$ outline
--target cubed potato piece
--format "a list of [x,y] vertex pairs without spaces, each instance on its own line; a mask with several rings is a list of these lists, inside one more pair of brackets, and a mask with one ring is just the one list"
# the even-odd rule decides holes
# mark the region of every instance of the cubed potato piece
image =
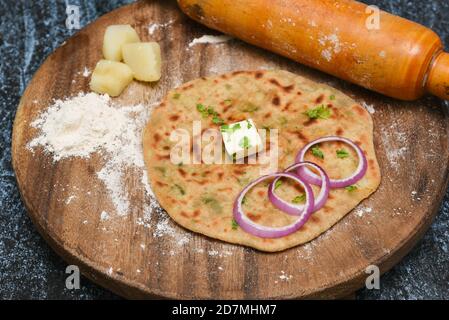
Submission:
[[92,74],[90,83],[90,87],[92,91],[103,94],[108,94],[113,97],[120,95],[125,88],[132,82],[133,78],[133,73],[130,67],[123,63],[114,61],[104,60],[100,60],[97,64]]
[[144,43],[134,43],[126,44],[122,47],[124,62],[133,70],[135,79],[143,81],[158,81],[161,77],[161,52],[159,44],[155,42],[146,42]]
[[103,55],[105,59],[113,61],[120,61],[123,59],[122,54],[122,46],[127,43],[133,43],[140,42],[140,39],[136,31],[129,25],[112,25],[107,27],[104,35],[103,46]]

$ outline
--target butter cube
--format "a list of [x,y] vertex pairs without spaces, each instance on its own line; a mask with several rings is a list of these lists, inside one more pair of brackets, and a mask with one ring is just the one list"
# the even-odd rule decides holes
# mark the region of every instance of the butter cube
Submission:
[[253,120],[250,119],[231,124],[226,124],[221,126],[221,131],[226,151],[228,155],[237,159],[242,158],[246,156],[250,156],[258,152],[263,150],[264,146],[261,139]]
[[148,82],[157,81],[161,78],[161,52],[159,44],[155,42],[145,42],[143,43],[135,43],[125,44],[122,49],[124,62],[133,70],[135,79]]
[[97,64],[92,74],[90,83],[90,87],[92,91],[103,94],[108,94],[113,97],[120,95],[123,90],[130,84],[133,79],[133,73],[130,67],[123,63],[114,61],[104,60],[100,60]]
[[122,61],[122,48],[124,44],[140,42],[140,39],[136,31],[129,25],[111,25],[107,27],[104,35],[103,46],[103,55],[105,59],[115,61]]

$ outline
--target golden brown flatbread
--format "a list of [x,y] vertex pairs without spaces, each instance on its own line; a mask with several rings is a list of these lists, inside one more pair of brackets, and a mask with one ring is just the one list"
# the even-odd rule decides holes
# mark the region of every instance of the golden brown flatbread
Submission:
[[[312,240],[328,229],[341,219],[362,200],[374,192],[379,185],[381,176],[373,145],[373,123],[369,113],[352,99],[333,88],[285,71],[244,71],[191,81],[170,92],[160,106],[154,110],[143,136],[144,155],[151,185],[160,204],[175,221],[187,229],[228,242],[245,245],[269,252],[280,251]],[[184,129],[192,134],[192,121],[201,121],[202,129],[219,129],[219,125],[213,121],[213,117],[204,117],[197,109],[197,104],[211,106],[227,124],[251,118],[258,128],[278,129],[278,144],[267,144],[266,155],[277,145],[279,150],[278,165],[280,171],[292,164],[298,151],[308,142],[324,136],[335,135],[348,138],[357,143],[365,152],[368,162],[368,172],[356,185],[356,190],[337,189],[331,190],[329,199],[322,209],[314,213],[305,225],[298,231],[286,237],[271,239],[260,238],[247,233],[233,223],[232,209],[235,198],[244,186],[261,175],[262,164],[175,164],[170,161],[170,152],[177,141],[169,141],[173,130]],[[295,218],[276,209],[267,199],[267,183],[262,183],[251,190],[246,197],[244,207],[249,218],[261,224],[271,226],[281,226],[292,222]],[[333,179],[342,178],[351,174],[358,164],[357,157],[350,147],[340,143],[325,143],[318,146],[324,152],[324,160],[308,153],[306,159],[321,165]],[[292,181],[285,180],[276,192],[285,199],[293,199],[302,193]],[[331,111],[327,119],[310,119],[304,112],[322,105]],[[344,149],[350,153],[346,158],[336,157],[336,150]],[[314,186],[315,193],[320,190]]]

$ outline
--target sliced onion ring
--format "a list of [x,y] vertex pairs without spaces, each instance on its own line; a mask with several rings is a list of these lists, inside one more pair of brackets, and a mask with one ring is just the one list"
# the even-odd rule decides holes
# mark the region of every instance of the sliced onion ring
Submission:
[[[298,230],[306,223],[312,212],[314,207],[314,196],[311,187],[300,178],[292,173],[275,173],[273,174],[267,175],[260,177],[249,184],[240,192],[234,203],[233,214],[236,221],[243,230],[253,235],[264,238],[278,238],[286,236]],[[269,227],[258,224],[249,219],[243,212],[242,202],[247,192],[254,186],[263,181],[274,178],[280,178],[283,177],[292,179],[303,187],[306,195],[306,202],[303,208],[298,210],[298,218],[296,221],[289,225],[281,227]]]
[[[354,184],[362,178],[365,174],[367,170],[367,160],[361,148],[356,144],[352,141],[346,138],[335,136],[328,136],[313,141],[308,144],[303,148],[299,152],[296,157],[296,162],[303,162],[306,154],[309,149],[313,146],[320,143],[327,142],[335,142],[333,141],[343,142],[347,144],[354,149],[357,154],[359,161],[357,168],[352,175],[346,178],[340,179],[330,179],[330,188],[343,188]],[[300,167],[297,172],[299,177],[300,177],[306,182],[315,185],[321,185],[322,179],[317,175],[308,169],[304,167]]]
[[[330,187],[330,181],[328,176],[324,170],[319,166],[311,162],[306,161],[302,162],[296,163],[287,168],[284,172],[289,172],[304,166],[309,166],[313,168],[319,172],[321,181],[321,188],[320,192],[316,198],[315,197],[313,212],[317,211],[322,208],[325,204],[328,198]],[[268,196],[272,204],[279,209],[288,214],[297,216],[304,209],[304,205],[296,205],[290,202],[284,200],[278,196],[275,192],[275,188],[276,182],[281,178],[277,178],[269,185],[268,192]]]

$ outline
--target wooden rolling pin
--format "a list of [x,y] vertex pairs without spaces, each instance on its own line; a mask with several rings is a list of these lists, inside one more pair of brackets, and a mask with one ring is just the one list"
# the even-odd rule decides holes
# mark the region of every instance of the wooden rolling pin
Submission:
[[190,17],[207,26],[282,55],[309,66],[386,95],[405,100],[415,100],[429,92],[443,99],[449,99],[449,54],[443,51],[443,45],[438,35],[428,28],[400,17],[381,11],[376,17],[376,11],[364,4],[350,0],[242,0],[234,1],[212,0],[178,0],[179,6]]

